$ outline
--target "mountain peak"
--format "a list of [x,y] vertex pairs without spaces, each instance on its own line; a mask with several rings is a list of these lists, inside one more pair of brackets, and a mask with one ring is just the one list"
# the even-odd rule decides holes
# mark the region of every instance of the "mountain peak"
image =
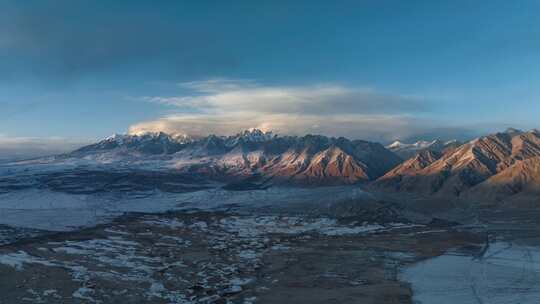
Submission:
[[413,143],[404,143],[398,140],[395,141],[391,144],[385,147],[395,153],[399,156],[404,159],[408,159],[412,157],[419,152],[425,150],[429,150],[437,152],[441,152],[447,148],[456,146],[460,144],[457,140],[453,140],[445,142],[437,139],[431,141],[419,140]]
[[110,136],[107,137],[103,140],[108,141],[115,141],[122,140],[129,135],[123,134],[115,133]]
[[540,153],[540,136],[532,131],[526,132],[514,128],[510,128],[503,132],[487,135],[473,140],[454,149],[442,150],[442,154],[439,159],[436,155],[420,155],[407,161],[397,169],[393,170],[380,179],[376,184],[393,190],[456,196],[478,194],[497,197],[503,199],[523,193],[537,193],[538,185],[536,181],[540,181],[539,167]]
[[391,144],[385,147],[391,150],[408,149],[422,149],[431,146],[440,142],[439,140],[430,141],[420,140],[413,143],[404,143],[398,140],[396,140]]
[[270,140],[278,136],[274,134],[270,131],[265,132],[261,130],[256,128],[251,128],[253,129],[248,129],[241,132],[231,137],[235,142],[239,140],[241,140],[249,142],[262,142]]
[[[401,159],[378,144],[362,141],[351,141],[345,138],[331,138],[321,135],[289,136],[279,137],[271,132],[267,132],[257,129],[249,129],[232,136],[209,135],[205,137],[191,139],[185,135],[157,133],[114,135],[97,143],[84,147],[72,152],[71,156],[102,162],[123,164],[128,163],[134,166],[150,164],[158,168],[182,170],[182,171],[200,174],[219,179],[226,179],[254,174],[261,174],[276,181],[312,184],[331,184],[365,182],[376,179],[400,163]],[[191,140],[186,143],[179,142],[183,140]]]
[[510,127],[506,129],[503,133],[512,134],[519,134],[524,132],[522,130]]

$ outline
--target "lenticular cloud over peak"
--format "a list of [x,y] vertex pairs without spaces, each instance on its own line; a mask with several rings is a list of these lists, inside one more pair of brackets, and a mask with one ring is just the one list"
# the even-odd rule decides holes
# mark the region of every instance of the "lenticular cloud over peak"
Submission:
[[334,136],[363,137],[371,139],[391,138],[397,136],[407,137],[414,131],[416,123],[411,119],[413,115],[430,111],[428,105],[419,97],[383,93],[375,89],[364,87],[354,87],[335,84],[320,84],[296,86],[269,86],[250,80],[210,79],[211,80],[180,83],[179,87],[185,91],[183,95],[169,96],[147,96],[140,98],[145,101],[171,107],[174,113],[153,120],[136,123],[130,127],[130,133],[163,131],[169,133],[184,133],[192,135],[225,134],[232,134],[242,130],[253,128],[287,134],[319,133]]

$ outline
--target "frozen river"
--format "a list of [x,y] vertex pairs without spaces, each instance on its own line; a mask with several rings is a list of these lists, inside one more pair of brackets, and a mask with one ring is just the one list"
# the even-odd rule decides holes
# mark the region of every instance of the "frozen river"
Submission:
[[411,283],[414,295],[413,302],[419,304],[453,304],[457,303],[464,304],[517,304],[540,303],[540,247],[521,246],[510,243],[498,242],[490,245],[482,257],[473,257],[451,252],[429,260],[424,261],[404,269],[400,276],[402,280]]

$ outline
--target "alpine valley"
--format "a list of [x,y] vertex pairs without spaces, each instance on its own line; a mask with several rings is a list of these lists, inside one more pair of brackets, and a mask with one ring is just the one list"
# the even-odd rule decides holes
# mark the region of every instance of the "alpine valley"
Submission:
[[0,303],[64,303],[358,303],[515,303],[540,297],[540,281],[533,261],[540,257],[538,197],[540,193],[540,132],[511,129],[464,142],[435,140],[412,143],[395,142],[385,147],[378,143],[317,135],[281,136],[252,128],[235,135],[194,137],[181,134],[151,133],[115,135],[65,154],[0,163]]
[[[135,135],[114,135],[94,144],[88,145],[66,154],[9,163],[3,165],[4,173],[27,172],[39,168],[38,172],[56,172],[60,177],[64,171],[72,173],[82,171],[105,175],[131,171],[139,174],[168,175],[208,182],[223,182],[239,189],[269,187],[273,185],[306,186],[312,187],[338,185],[358,184],[360,188],[391,193],[401,192],[450,198],[470,196],[486,200],[526,200],[540,193],[540,134],[539,130],[523,131],[512,129],[474,139],[464,143],[456,141],[422,141],[411,144],[404,144],[397,141],[385,147],[378,143],[317,135],[293,136],[280,136],[253,128],[232,136],[192,137],[185,135],[158,133],[148,133]],[[5,191],[13,184],[4,181],[0,186]],[[56,183],[47,183],[49,187],[61,186]]]

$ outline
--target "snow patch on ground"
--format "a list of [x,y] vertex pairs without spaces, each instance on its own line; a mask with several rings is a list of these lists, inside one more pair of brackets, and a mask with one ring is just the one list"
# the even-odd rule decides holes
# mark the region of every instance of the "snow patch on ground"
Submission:
[[147,220],[142,223],[144,223],[149,225],[153,225],[167,227],[173,229],[185,227],[184,223],[179,221],[176,219],[158,219],[154,220]]
[[385,226],[377,224],[372,224],[364,223],[360,225],[356,223],[352,223],[348,225],[339,224],[337,220],[323,217],[314,218],[310,217],[290,216],[231,216],[225,218],[220,221],[221,228],[232,233],[235,233],[242,237],[253,237],[271,233],[278,234],[290,234],[317,233],[330,236],[335,236],[379,232],[394,229],[400,229],[417,227],[420,225],[411,225],[399,223],[392,223]]
[[23,269],[24,264],[38,264],[46,266],[54,266],[54,264],[46,260],[30,255],[24,251],[18,251],[18,252],[0,255],[0,264],[13,267],[19,271]]
[[[356,187],[348,186],[337,187],[305,188],[275,187],[265,190],[239,191],[230,191],[219,188],[210,189],[186,193],[169,193],[158,191],[139,197],[129,197],[119,196],[112,193],[90,194],[69,194],[42,189],[31,189],[11,191],[0,195],[0,224],[16,227],[31,228],[52,231],[67,231],[109,222],[116,217],[128,212],[159,213],[174,210],[191,210],[212,211],[233,208],[259,208],[269,206],[291,206],[297,203],[325,204],[347,199],[353,199],[367,194]],[[172,228],[179,228],[182,223],[170,223]]]

